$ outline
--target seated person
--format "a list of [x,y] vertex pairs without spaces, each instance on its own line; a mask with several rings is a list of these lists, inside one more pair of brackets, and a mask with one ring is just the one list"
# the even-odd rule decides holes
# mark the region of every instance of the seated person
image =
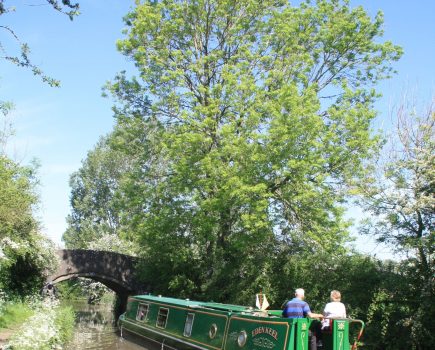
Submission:
[[341,293],[336,290],[332,290],[330,296],[331,302],[327,303],[325,307],[323,312],[324,318],[322,322],[322,330],[330,329],[331,323],[331,319],[338,318],[346,318],[346,312],[345,305],[341,301]]

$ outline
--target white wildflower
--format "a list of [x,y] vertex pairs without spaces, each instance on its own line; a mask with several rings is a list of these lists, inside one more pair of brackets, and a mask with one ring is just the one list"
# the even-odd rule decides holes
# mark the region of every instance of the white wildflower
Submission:
[[97,240],[93,241],[88,244],[88,249],[108,251],[135,256],[135,247],[133,242],[124,240],[120,238],[117,234],[109,234],[105,233]]
[[3,308],[6,303],[7,300],[6,295],[4,291],[0,289],[0,314],[2,314],[2,312]]
[[4,237],[0,243],[0,247],[7,247],[14,250],[19,250],[17,249],[21,248],[21,244],[18,243],[14,241],[8,237]]
[[2,248],[0,245],[0,262],[1,260],[5,261],[9,260],[4,253]]
[[29,318],[25,323],[11,339],[8,344],[8,349],[14,350],[15,349],[24,350],[47,349],[54,349],[59,348],[58,330],[55,322],[56,318],[56,309],[59,304],[57,301],[46,299],[38,304],[34,315]]

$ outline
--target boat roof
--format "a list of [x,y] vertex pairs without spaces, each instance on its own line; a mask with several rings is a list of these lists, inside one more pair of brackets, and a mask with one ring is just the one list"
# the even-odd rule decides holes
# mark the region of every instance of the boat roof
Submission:
[[208,308],[218,310],[236,312],[251,312],[257,310],[251,307],[242,306],[238,305],[226,304],[212,302],[208,302],[194,301],[187,299],[179,299],[175,298],[158,296],[148,295],[138,295],[133,298],[141,300],[150,301],[169,304],[179,306],[195,308]]

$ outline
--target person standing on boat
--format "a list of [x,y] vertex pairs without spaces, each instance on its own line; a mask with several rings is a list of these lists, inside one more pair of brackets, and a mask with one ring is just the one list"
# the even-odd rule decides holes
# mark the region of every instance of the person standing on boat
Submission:
[[[283,317],[290,318],[302,318],[306,317],[323,319],[323,314],[317,314],[312,312],[307,302],[304,301],[305,297],[305,292],[303,288],[299,288],[295,290],[295,297],[291,300],[287,302],[284,308],[283,313]],[[310,350],[317,350],[317,337],[315,331],[309,331],[310,341]]]
[[331,302],[327,303],[325,307],[323,312],[324,318],[322,322],[322,329],[328,329],[330,326],[330,319],[341,318],[346,318],[346,312],[345,305],[341,301],[341,293],[336,290],[332,290],[330,294],[330,298]]

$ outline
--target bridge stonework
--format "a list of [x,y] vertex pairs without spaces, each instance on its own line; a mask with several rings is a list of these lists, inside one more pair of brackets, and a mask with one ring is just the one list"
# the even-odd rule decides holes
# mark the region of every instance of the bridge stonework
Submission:
[[128,296],[131,295],[144,293],[148,288],[138,282],[135,273],[138,259],[134,257],[113,252],[77,249],[64,249],[57,251],[60,261],[60,265],[56,271],[47,277],[47,282],[55,284],[65,280],[77,277],[87,277],[102,283],[115,292],[120,297],[121,302],[125,304]]

